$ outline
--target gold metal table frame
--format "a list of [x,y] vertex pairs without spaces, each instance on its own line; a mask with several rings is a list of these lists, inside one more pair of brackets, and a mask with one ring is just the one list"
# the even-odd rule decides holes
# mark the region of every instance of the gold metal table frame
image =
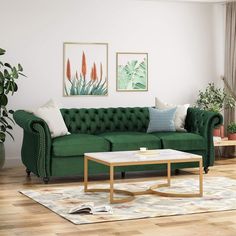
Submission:
[[[166,160],[149,162],[149,161],[145,162],[143,161],[137,162],[111,163],[100,160],[89,156],[84,156],[84,192],[110,192],[110,203],[122,203],[132,201],[136,195],[152,194],[156,194],[160,196],[169,197],[185,197],[189,198],[194,197],[203,197],[203,173],[202,158],[193,158],[188,160],[184,159],[172,160]],[[138,165],[142,165],[144,164],[167,164],[167,183],[160,184],[156,184],[143,191],[132,192],[124,190],[116,189],[114,187],[114,167],[121,166]],[[162,192],[157,190],[158,188],[165,187],[169,187],[171,183],[171,163],[182,163],[185,162],[199,162],[199,191],[196,193],[178,193]],[[93,161],[109,166],[110,170],[110,175],[109,182],[110,188],[105,189],[97,188],[88,188],[88,160]],[[114,193],[118,193],[128,195],[128,197],[114,198]]]

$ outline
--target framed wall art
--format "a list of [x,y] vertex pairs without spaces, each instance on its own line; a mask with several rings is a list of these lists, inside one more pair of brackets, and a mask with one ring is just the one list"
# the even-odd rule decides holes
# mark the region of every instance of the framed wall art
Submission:
[[64,43],[63,47],[64,51],[64,57],[63,62],[64,66],[63,79],[63,92],[64,96],[88,95],[103,96],[108,95],[108,77],[107,79],[108,71],[108,43]]
[[118,52],[116,55],[116,85],[117,91],[147,91],[148,89],[148,54],[146,53],[134,53]]

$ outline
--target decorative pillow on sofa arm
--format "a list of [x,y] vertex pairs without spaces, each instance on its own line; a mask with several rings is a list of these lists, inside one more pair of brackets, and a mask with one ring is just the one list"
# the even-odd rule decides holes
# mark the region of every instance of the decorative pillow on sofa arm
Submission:
[[150,119],[147,131],[147,133],[157,132],[162,131],[176,131],[174,123],[174,119],[176,111],[176,108],[166,109],[157,109],[149,107],[149,119]]
[[185,120],[187,113],[187,109],[189,108],[190,104],[178,105],[170,104],[163,102],[156,97],[155,100],[155,107],[158,109],[168,109],[176,107],[176,112],[174,120],[174,124],[175,124],[176,131],[187,131],[184,129],[185,125]]
[[36,116],[44,120],[47,124],[51,133],[51,136],[52,138],[69,134],[68,130],[66,126],[59,108],[56,102],[52,100],[51,100],[45,104],[37,109],[33,112]]

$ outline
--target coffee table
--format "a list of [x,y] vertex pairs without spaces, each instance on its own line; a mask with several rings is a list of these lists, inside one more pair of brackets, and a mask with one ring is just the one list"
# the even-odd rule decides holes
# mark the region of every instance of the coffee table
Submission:
[[[103,152],[85,153],[84,160],[84,192],[110,192],[110,203],[119,203],[126,202],[130,201],[134,199],[135,195],[152,194],[157,194],[161,196],[172,197],[203,197],[203,178],[202,161],[202,157],[198,155],[188,153],[174,150],[170,149],[162,149],[158,150],[152,150],[144,152],[136,151]],[[167,164],[167,183],[160,184],[156,184],[143,191],[132,192],[124,190],[114,189],[114,168],[120,166],[145,165],[150,164]],[[183,163],[185,162],[199,162],[199,191],[196,193],[180,193],[162,192],[157,190],[158,188],[170,186],[171,182],[171,163]],[[109,167],[110,171],[110,177],[109,182],[110,188],[106,189],[94,188],[88,188],[88,161],[92,161],[103,164]],[[114,198],[114,193],[118,193],[128,195],[128,197],[118,198]]]

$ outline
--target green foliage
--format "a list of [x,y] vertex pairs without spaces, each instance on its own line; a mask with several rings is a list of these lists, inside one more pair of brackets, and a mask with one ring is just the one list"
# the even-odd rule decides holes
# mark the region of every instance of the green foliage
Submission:
[[232,122],[228,125],[227,130],[229,133],[236,133],[236,123]]
[[223,89],[215,87],[214,83],[209,83],[205,91],[199,91],[198,100],[197,98],[196,104],[199,108],[210,111],[219,112],[223,110],[223,108],[231,108],[235,107],[235,101],[233,97],[229,94],[226,93]]
[[147,62],[145,58],[144,59],[142,62],[138,63],[138,61],[136,60],[129,61],[125,66],[121,65],[118,66],[118,89],[131,90],[143,90],[147,88],[147,80],[146,76],[147,66]]
[[66,94],[73,95],[106,95],[107,93],[107,83],[105,79],[105,81],[99,80],[92,80],[92,79],[87,82],[86,81],[81,75],[79,79],[74,76],[71,82],[71,85],[68,92],[66,88]]
[[[12,66],[8,63],[7,63],[0,61],[0,142],[4,142],[5,141],[6,133],[14,140],[14,138],[10,132],[8,131],[13,129],[11,125],[9,124],[14,124],[14,120],[9,116],[13,114],[13,111],[7,109],[8,101],[8,96],[10,95],[12,96],[18,89],[18,85],[17,87],[16,80],[21,76],[26,76],[22,73],[23,69],[21,65],[19,64],[16,66]],[[6,51],[5,50],[0,48],[0,55],[4,55]]]

